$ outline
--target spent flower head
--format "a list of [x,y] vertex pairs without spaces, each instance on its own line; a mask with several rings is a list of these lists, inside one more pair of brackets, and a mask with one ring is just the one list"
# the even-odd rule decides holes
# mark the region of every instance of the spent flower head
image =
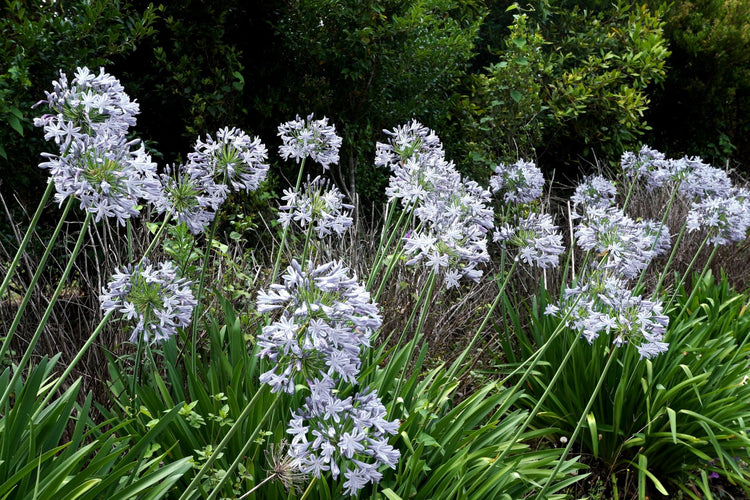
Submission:
[[164,341],[175,335],[177,328],[185,327],[190,324],[193,309],[196,304],[189,281],[178,277],[178,270],[172,262],[164,262],[155,266],[145,258],[141,264],[116,271],[111,280],[100,296],[101,308],[104,312],[119,311],[126,320],[134,320],[136,324],[129,339],[133,343],[137,343],[139,339],[151,343]]
[[359,358],[362,346],[369,346],[371,337],[380,327],[382,322],[377,305],[371,300],[370,295],[355,277],[349,277],[349,270],[336,260],[319,266],[308,263],[304,268],[296,260],[291,263],[283,277],[284,284],[272,284],[269,292],[261,291],[258,296],[257,307],[258,312],[280,312],[278,319],[263,328],[258,338],[259,356],[273,361],[273,367],[261,375],[260,382],[269,384],[274,392],[283,391],[294,393],[298,373],[308,380],[325,375],[354,383],[359,373],[361,362]]
[[310,114],[306,119],[301,119],[298,114],[295,120],[289,121],[278,126],[278,134],[284,143],[280,147],[280,155],[285,159],[294,158],[298,163],[305,158],[309,157],[314,161],[322,165],[325,170],[339,162],[339,150],[342,144],[342,139],[336,134],[335,125],[329,125],[326,117],[317,120],[313,120],[314,114]]
[[508,203],[529,203],[541,197],[544,184],[544,178],[540,169],[533,162],[529,162],[520,160],[511,165],[506,165],[501,163],[494,168],[494,173],[490,179],[490,188],[493,194],[502,192],[504,201]]
[[278,219],[283,227],[287,227],[293,219],[303,227],[311,224],[320,238],[335,233],[341,236],[353,223],[351,212],[354,206],[343,202],[344,196],[336,186],[332,186],[328,180],[319,176],[311,181],[309,179],[299,192],[290,189],[284,190],[284,205],[280,206]]
[[365,390],[342,400],[335,388],[335,382],[327,376],[310,382],[311,395],[306,397],[304,406],[294,413],[287,431],[292,437],[290,454],[301,471],[319,478],[325,472],[330,471],[333,478],[337,479],[343,470],[345,494],[354,496],[369,483],[378,483],[383,476],[377,469],[384,465],[395,469],[401,453],[388,443],[388,435],[395,435],[399,424],[397,420],[391,421],[386,420],[387,412],[375,390]]

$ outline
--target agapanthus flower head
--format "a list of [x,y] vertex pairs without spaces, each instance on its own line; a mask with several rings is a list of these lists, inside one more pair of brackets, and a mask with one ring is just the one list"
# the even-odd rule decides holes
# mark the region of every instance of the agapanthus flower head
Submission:
[[494,215],[489,205],[491,193],[474,182],[462,179],[459,174],[445,178],[450,181],[442,184],[443,188],[430,191],[416,206],[414,212],[420,225],[404,239],[404,252],[409,258],[406,265],[414,265],[423,261],[435,274],[442,273],[446,288],[456,287],[463,276],[477,282],[484,272],[478,268],[489,260],[487,249],[487,234],[494,224]]
[[260,185],[266,177],[269,167],[266,163],[267,157],[267,150],[258,137],[252,138],[240,129],[234,128],[223,128],[217,132],[215,139],[208,135],[205,141],[199,138],[196,142],[193,152],[189,153],[186,169],[190,176],[201,181],[203,187],[209,197],[216,199],[225,199],[231,189],[237,191],[243,190],[247,192],[257,190]]
[[344,196],[336,186],[330,185],[329,181],[319,176],[312,180],[308,180],[299,192],[289,189],[285,190],[282,198],[286,203],[279,207],[279,220],[284,227],[288,226],[293,219],[303,227],[309,225],[313,226],[320,239],[335,232],[340,236],[354,223],[350,214],[354,207],[343,202]]
[[493,194],[503,192],[503,198],[506,203],[528,203],[536,200],[541,197],[544,184],[544,178],[540,169],[532,162],[520,160],[513,164],[507,165],[501,163],[494,168],[494,173],[490,179],[490,188]]
[[669,321],[668,316],[664,315],[662,305],[657,302],[642,299],[627,288],[625,281],[608,271],[590,273],[584,285],[566,289],[563,297],[558,305],[547,309],[546,313],[566,318],[566,326],[578,332],[590,343],[602,335],[613,336],[612,343],[618,347],[628,343],[634,345],[642,358],[651,358],[667,350],[668,344],[663,341]]
[[584,211],[590,207],[599,208],[607,208],[614,205],[617,192],[615,185],[612,182],[600,175],[594,175],[592,176],[586,176],[582,182],[577,187],[570,199],[574,205],[574,209],[582,208]]
[[164,262],[156,266],[146,259],[140,265],[130,266],[125,269],[116,271],[111,280],[100,296],[101,308],[104,312],[117,311],[123,314],[124,319],[136,321],[129,341],[136,344],[139,339],[152,343],[164,341],[175,335],[177,328],[187,327],[190,323],[193,309],[196,304],[189,281],[178,277],[177,267],[171,262]]
[[729,196],[733,188],[732,182],[725,170],[716,168],[704,163],[700,158],[696,157],[690,158],[686,157],[681,160],[681,164],[684,171],[683,179],[678,190],[690,200],[694,200],[701,201],[708,198],[716,198]]
[[326,170],[332,165],[338,164],[339,158],[339,150],[343,141],[336,133],[335,126],[329,123],[326,117],[314,121],[314,114],[310,114],[306,119],[301,119],[298,114],[296,119],[279,125],[278,132],[283,144],[280,148],[280,155],[285,159],[294,158],[298,164],[303,159],[309,157],[314,161],[320,164]]
[[[592,263],[602,269],[610,269],[625,279],[631,279],[639,275],[642,270],[646,268],[656,254],[655,248],[661,250],[666,244],[663,239],[658,240],[655,247],[654,241],[656,234],[653,223],[636,222],[625,214],[619,207],[603,208],[590,208],[581,219],[575,230],[576,244],[584,250],[594,253],[596,257]],[[668,232],[663,228],[659,236],[662,238],[670,236]]]
[[204,179],[200,177],[192,177],[184,164],[177,167],[167,166],[164,173],[160,175],[163,195],[155,201],[154,207],[158,213],[169,212],[179,223],[185,223],[190,231],[194,234],[203,233],[214,219],[217,211],[224,199],[216,195],[216,190],[206,189]]
[[124,225],[127,218],[138,216],[141,199],[153,203],[162,195],[160,183],[156,171],[156,164],[152,162],[143,145],[136,147],[137,141],[128,142],[122,137],[116,140],[112,137],[96,136],[85,142],[75,142],[65,155],[43,154],[47,159],[38,166],[49,170],[56,189],[55,199],[61,204],[70,196],[80,200],[81,208],[96,215],[96,222],[103,217],[115,217],[120,224]]
[[304,266],[293,260],[283,277],[283,284],[272,284],[269,292],[261,291],[258,296],[257,309],[260,313],[276,311],[280,316],[274,322],[264,327],[258,338],[259,356],[272,360],[274,366],[260,377],[261,383],[268,383],[274,392],[283,391],[293,394],[298,375],[307,380],[324,375],[354,383],[359,373],[361,348],[370,345],[370,339],[380,327],[382,322],[377,305],[371,300],[369,292],[353,277],[349,277],[349,270],[336,260],[316,267],[311,262]]
[[379,167],[387,167],[393,170],[398,168],[408,160],[420,156],[431,156],[444,157],[443,145],[435,132],[413,119],[412,122],[395,128],[391,131],[387,130],[382,131],[389,136],[388,143],[376,143],[375,165]]
[[301,471],[319,478],[325,472],[330,471],[333,478],[337,479],[343,470],[345,495],[355,495],[369,483],[378,483],[383,476],[377,469],[384,465],[395,469],[401,453],[388,443],[388,436],[397,434],[398,421],[388,421],[386,411],[376,391],[367,389],[341,400],[335,389],[335,383],[331,378],[325,377],[310,382],[311,395],[306,397],[304,406],[294,413],[287,431],[292,437],[290,454]]
[[750,226],[750,193],[745,189],[731,189],[729,196],[709,196],[700,201],[694,202],[688,214],[686,224],[688,231],[704,230],[707,235],[709,244],[722,245],[744,241],[747,237],[747,233]]
[[514,254],[517,261],[521,261],[528,265],[537,266],[543,269],[555,267],[559,264],[559,258],[565,249],[562,243],[562,236],[554,224],[550,214],[533,212],[520,218],[512,224],[506,223],[494,232],[493,241],[498,242],[507,250]]
[[64,152],[72,141],[76,141],[85,137],[101,136],[108,137],[115,141],[125,136],[129,127],[135,125],[139,107],[137,103],[130,100],[119,80],[108,74],[101,67],[99,74],[95,75],[87,67],[78,67],[73,80],[69,83],[66,75],[61,70],[59,79],[52,82],[53,92],[45,92],[47,98],[36,104],[46,103],[51,112],[34,119],[34,125],[44,127],[46,140],[53,140],[60,146],[60,152]]
[[662,186],[669,180],[674,178],[674,173],[669,160],[666,159],[664,154],[656,150],[644,145],[637,153],[629,152],[624,152],[621,157],[621,167],[625,175],[631,179],[643,181],[647,189],[652,190]]

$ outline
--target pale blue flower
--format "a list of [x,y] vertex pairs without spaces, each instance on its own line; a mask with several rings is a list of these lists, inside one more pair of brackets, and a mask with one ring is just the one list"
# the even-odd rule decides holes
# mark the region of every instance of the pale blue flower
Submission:
[[344,196],[336,186],[330,185],[329,181],[321,177],[317,177],[311,181],[308,179],[299,192],[289,189],[285,190],[282,199],[285,203],[279,207],[278,221],[286,228],[292,220],[297,221],[303,228],[312,224],[319,238],[335,233],[341,236],[354,223],[351,214],[354,205],[344,203]]
[[501,163],[494,168],[494,174],[490,179],[490,188],[493,194],[502,192],[503,198],[506,203],[529,203],[534,201],[541,197],[545,181],[541,170],[532,162],[520,160],[513,164],[509,165]]
[[303,159],[308,157],[323,166],[325,171],[331,166],[339,163],[339,150],[342,144],[342,139],[336,134],[335,125],[328,125],[328,118],[313,120],[314,114],[309,114],[306,119],[301,119],[298,114],[296,119],[279,125],[278,133],[283,143],[280,149],[280,155],[285,159],[294,158],[298,163]]
[[328,377],[310,381],[311,395],[306,398],[304,406],[295,412],[286,431],[292,436],[292,444],[289,452],[294,464],[301,472],[320,477],[324,471],[330,471],[333,478],[337,479],[344,467],[344,475],[347,480],[344,484],[346,494],[354,495],[368,483],[376,483],[383,477],[377,470],[382,464],[395,469],[401,453],[388,444],[388,435],[394,435],[398,428],[398,421],[385,420],[386,410],[375,391],[366,390],[343,399],[339,398],[334,381]]
[[294,382],[299,374],[305,379],[327,376],[355,383],[361,364],[360,357],[361,348],[369,346],[371,337],[380,327],[382,322],[377,305],[370,300],[370,295],[356,279],[348,275],[348,269],[336,261],[314,267],[311,262],[304,268],[294,260],[283,276],[284,284],[272,284],[269,292],[260,291],[257,302],[257,311],[262,312],[280,312],[279,318],[263,328],[258,338],[259,356],[273,361],[273,367],[262,375],[262,382],[271,385],[273,391],[294,392]]
[[268,155],[267,150],[258,137],[252,138],[240,129],[224,127],[218,131],[215,139],[208,135],[205,141],[198,137],[193,152],[188,154],[188,162],[185,168],[190,177],[199,181],[202,189],[208,198],[224,201],[228,195],[230,190],[251,192],[257,190],[267,175],[269,166],[265,163]]
[[131,343],[137,343],[139,338],[147,342],[158,343],[168,339],[176,334],[177,328],[184,328],[190,324],[193,309],[197,303],[193,296],[190,282],[178,277],[176,266],[171,262],[163,262],[156,267],[146,259],[140,265],[116,271],[111,280],[100,296],[101,308],[104,312],[121,311],[127,320],[137,320],[136,324],[129,339]]

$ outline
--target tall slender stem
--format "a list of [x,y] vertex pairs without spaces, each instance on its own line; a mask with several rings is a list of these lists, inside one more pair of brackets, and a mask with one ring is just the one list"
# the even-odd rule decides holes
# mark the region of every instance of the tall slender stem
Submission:
[[206,248],[204,252],[203,260],[196,299],[196,305],[194,311],[192,329],[191,358],[191,368],[193,373],[196,373],[197,343],[197,335],[198,325],[202,311],[203,289],[213,240],[218,222],[218,216],[212,222],[206,242]]
[[[28,244],[45,207],[55,187],[53,182],[49,181],[47,187],[42,197],[23,238],[13,259],[0,286],[0,297],[3,297],[11,281],[15,271]],[[52,246],[54,239],[51,239],[48,246]],[[40,264],[39,268],[43,268],[43,264]]]
[[5,337],[0,353],[0,360],[4,358],[10,346],[11,341],[28,304],[36,288],[36,284],[44,269],[48,258],[53,248],[53,243],[57,238],[63,227],[67,218],[68,213],[74,200],[71,197],[66,204],[61,217],[54,231],[49,243],[46,247],[41,259],[37,265],[37,268],[31,280],[26,288],[26,291],[12,323]]
[[0,407],[3,407],[7,400],[12,389],[26,366],[51,314],[53,308],[66,283],[75,260],[83,244],[84,237],[87,233],[92,216],[92,212],[88,212],[82,226],[79,236],[58,284],[53,294],[33,336],[29,343],[25,353],[15,370],[11,380],[0,398]]

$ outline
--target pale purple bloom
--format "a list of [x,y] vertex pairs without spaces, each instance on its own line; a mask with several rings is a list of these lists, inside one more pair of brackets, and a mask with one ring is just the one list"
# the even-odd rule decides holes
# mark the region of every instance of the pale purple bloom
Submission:
[[187,327],[190,323],[193,309],[197,303],[193,296],[189,281],[178,277],[176,266],[171,262],[163,262],[157,268],[146,259],[140,265],[116,271],[111,280],[100,296],[101,308],[104,312],[117,311],[122,313],[126,320],[136,320],[136,324],[130,337],[129,342],[137,343],[139,338],[147,342],[156,343],[166,340],[175,335],[177,328]]
[[294,413],[287,431],[293,437],[289,453],[300,471],[319,477],[326,471],[330,471],[333,478],[337,480],[343,467],[346,480],[344,484],[346,495],[356,495],[367,483],[376,483],[383,477],[377,470],[382,464],[395,469],[401,453],[388,444],[388,435],[396,434],[399,422],[386,420],[387,412],[376,392],[367,389],[344,399],[339,398],[334,381],[328,377],[310,381],[311,395],[306,398],[304,406]]
[[317,176],[313,181],[308,180],[298,193],[290,189],[285,190],[282,199],[286,203],[279,207],[279,214],[278,219],[285,228],[294,219],[304,228],[309,224],[313,226],[320,239],[335,232],[340,236],[354,223],[351,216],[352,205],[344,203],[344,196],[336,186],[330,185],[329,181]]
[[349,270],[339,262],[335,261],[315,267],[310,263],[304,268],[294,260],[283,276],[284,284],[273,284],[268,292],[261,291],[258,296],[257,307],[258,312],[280,311],[280,318],[263,328],[257,342],[260,349],[259,356],[270,359],[275,366],[261,376],[261,382],[270,384],[274,391],[294,392],[294,382],[299,373],[307,379],[324,376],[333,377],[355,383],[361,364],[360,357],[361,348],[369,346],[371,336],[380,328],[382,322],[377,305],[370,300],[370,295],[355,277],[348,277]]
[[446,289],[457,286],[461,277],[478,280],[483,273],[478,267],[489,260],[487,249],[487,233],[493,226],[493,211],[489,208],[490,193],[475,182],[463,179],[452,162],[445,159],[441,142],[434,132],[416,121],[386,132],[390,137],[388,143],[377,143],[376,165],[387,167],[392,171],[386,191],[389,201],[399,200],[404,209],[412,210],[416,218],[417,228],[409,232],[404,239],[404,253],[408,256],[407,266],[423,262],[436,273],[441,272]]
[[732,182],[725,170],[719,169],[707,164],[703,163],[699,157],[689,158],[685,157],[682,161],[684,165],[685,173],[684,178],[680,184],[679,191],[689,199],[700,201],[709,198],[725,197],[730,195],[733,187]]
[[653,249],[655,235],[653,222],[637,222],[625,215],[621,209],[617,207],[603,208],[589,208],[575,229],[576,244],[584,250],[589,251],[595,254],[592,264],[604,269],[611,269],[623,277],[631,279],[639,275],[648,265],[657,253],[661,253],[667,244],[664,239],[669,235],[665,228],[661,230],[660,238]]
[[533,162],[529,162],[520,160],[511,165],[500,164],[494,168],[494,174],[490,179],[490,188],[493,194],[502,192],[505,203],[529,203],[536,200],[541,197],[544,184],[544,178],[540,169]]
[[115,217],[120,224],[124,225],[126,219],[138,215],[142,199],[153,203],[162,195],[156,167],[142,144],[138,148],[134,147],[138,141],[127,142],[123,137],[115,141],[112,137],[95,136],[83,141],[73,142],[64,155],[42,154],[47,160],[41,163],[40,168],[48,169],[56,188],[55,199],[61,204],[70,196],[79,199],[81,208],[94,214],[97,222],[104,217]]
[[590,207],[599,208],[607,208],[614,205],[617,191],[613,183],[600,175],[586,176],[582,182],[577,187],[573,196],[570,198],[574,205],[574,208],[582,207],[584,211]]
[[532,212],[512,224],[507,223],[495,231],[493,241],[498,242],[507,250],[517,252],[515,259],[530,265],[534,265],[544,269],[558,266],[560,255],[564,252],[565,248],[562,243],[562,236],[553,222],[551,215]]
[[628,342],[637,348],[641,358],[651,358],[667,350],[668,344],[663,341],[669,321],[668,317],[664,315],[661,303],[643,299],[627,288],[625,281],[608,271],[595,271],[586,277],[584,285],[572,288],[567,288],[558,307],[550,308],[544,313],[566,317],[566,326],[577,331],[590,343],[602,335],[610,335],[614,344],[620,347]]
[[184,164],[176,168],[167,166],[164,174],[160,175],[163,195],[154,202],[154,207],[158,213],[167,212],[171,214],[181,223],[185,223],[193,234],[198,234],[204,231],[214,219],[217,211],[224,199],[215,195],[215,190],[206,190],[203,179],[192,177]]
[[294,158],[298,163],[303,159],[309,157],[314,161],[322,165],[325,170],[339,162],[339,150],[343,140],[336,134],[335,125],[328,125],[328,118],[313,120],[314,115],[310,114],[306,119],[301,119],[298,114],[296,119],[282,124],[278,127],[278,133],[283,143],[280,149],[280,155],[285,159]]
[[435,132],[413,119],[412,122],[396,128],[392,131],[386,130],[382,131],[389,136],[388,143],[376,143],[375,165],[379,167],[387,167],[394,171],[409,159],[419,156],[431,156],[444,157],[443,145]]
[[733,189],[729,196],[709,196],[701,201],[694,202],[688,214],[686,226],[689,231],[695,231],[702,230],[706,232],[708,238],[708,242],[716,246],[742,241],[746,239],[748,228],[750,224],[750,193],[744,189]]
[[237,191],[243,190],[247,192],[257,190],[266,177],[269,167],[266,163],[267,157],[267,150],[258,137],[251,138],[242,130],[235,128],[230,129],[225,127],[218,131],[214,140],[209,134],[205,141],[198,138],[193,151],[188,154],[188,162],[185,168],[190,177],[199,181],[203,190],[208,198],[218,200],[225,200],[229,193],[230,189]]
[[621,157],[621,167],[626,176],[632,179],[641,180],[645,183],[647,189],[652,190],[662,186],[669,180],[673,178],[669,162],[663,153],[644,145],[638,153],[629,152],[624,152]]
[[46,140],[54,140],[59,146],[60,153],[65,153],[71,143],[97,136],[116,143],[125,137],[129,127],[135,125],[139,107],[137,103],[130,100],[119,80],[108,74],[101,67],[99,74],[95,76],[87,67],[78,67],[73,80],[69,83],[66,75],[61,71],[59,80],[52,82],[53,92],[45,92],[46,98],[35,105],[46,103],[51,112],[34,119],[34,125],[44,127]]

